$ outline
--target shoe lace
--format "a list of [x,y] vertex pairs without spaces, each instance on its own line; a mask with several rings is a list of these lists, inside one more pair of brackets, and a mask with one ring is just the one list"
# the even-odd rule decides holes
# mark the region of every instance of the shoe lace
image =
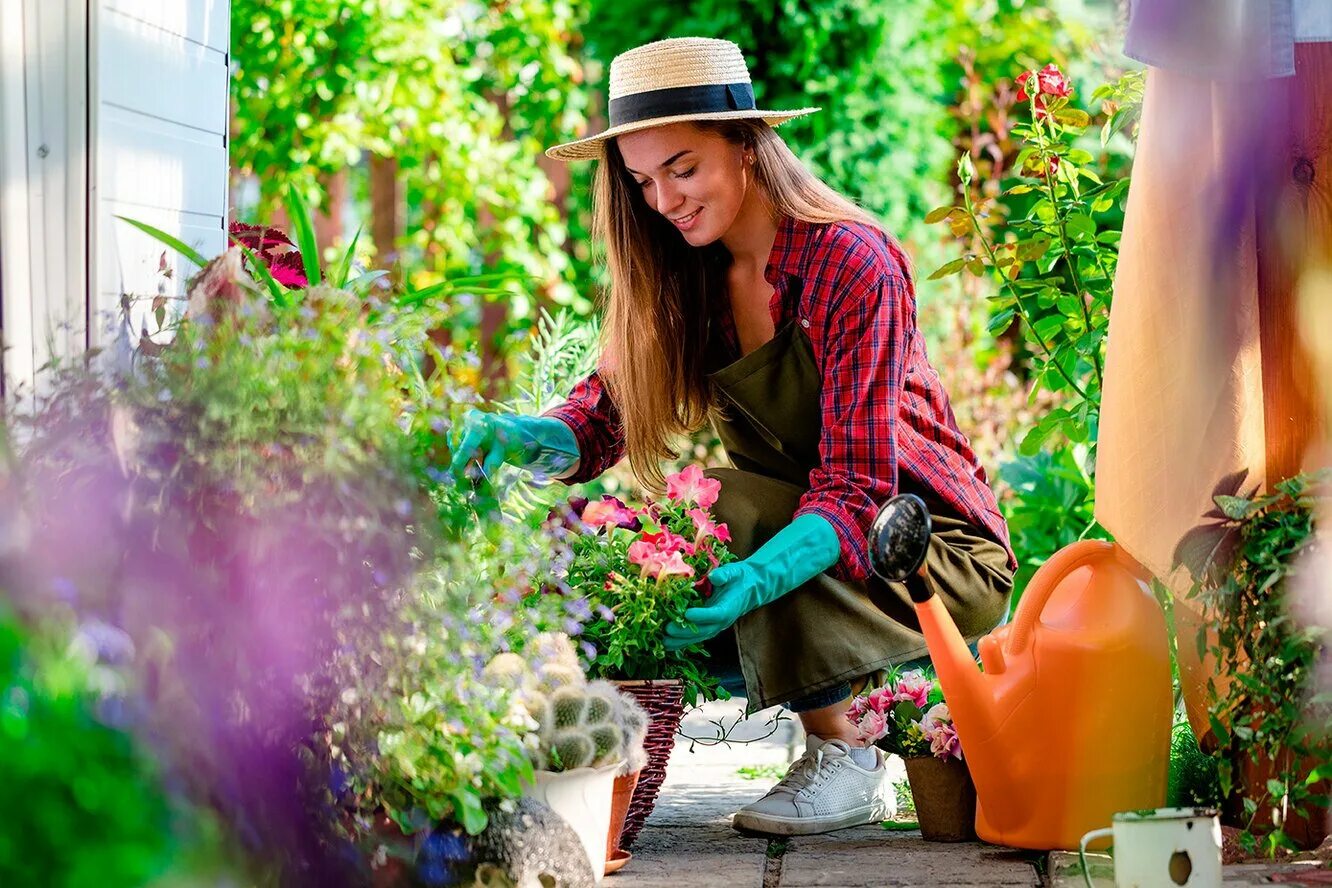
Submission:
[[798,791],[805,788],[812,782],[816,781],[825,760],[826,745],[815,750],[812,755],[807,751],[791,765],[786,774],[773,789],[785,789]]

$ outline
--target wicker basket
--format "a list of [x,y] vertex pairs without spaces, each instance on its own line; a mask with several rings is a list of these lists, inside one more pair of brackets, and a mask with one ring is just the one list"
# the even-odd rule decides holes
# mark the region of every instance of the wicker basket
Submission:
[[630,803],[619,845],[622,850],[629,850],[653,809],[675,741],[675,735],[683,714],[682,683],[678,680],[615,681],[622,691],[632,696],[648,714],[649,722],[645,745],[647,763],[643,768]]

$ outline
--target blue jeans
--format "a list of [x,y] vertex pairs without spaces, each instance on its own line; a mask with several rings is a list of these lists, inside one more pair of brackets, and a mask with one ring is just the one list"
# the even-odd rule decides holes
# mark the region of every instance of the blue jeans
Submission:
[[[835,704],[852,696],[852,688],[849,683],[843,682],[829,688],[786,702],[785,706],[790,712],[799,713],[816,710]],[[734,696],[744,696],[746,692],[745,681],[738,662],[729,662],[713,668],[713,673],[717,676],[722,687]],[[932,665],[929,656],[923,656],[900,664],[901,670],[926,669]],[[973,657],[977,657],[977,643],[973,642],[967,646]],[[1006,613],[999,626],[1007,622]]]

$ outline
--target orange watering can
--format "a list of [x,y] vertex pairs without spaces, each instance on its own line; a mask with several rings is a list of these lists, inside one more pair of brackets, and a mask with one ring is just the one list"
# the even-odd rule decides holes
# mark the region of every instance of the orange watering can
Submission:
[[1035,850],[1076,849],[1083,834],[1111,822],[1116,812],[1162,807],[1165,802],[1172,717],[1171,673],[1164,616],[1139,565],[1114,543],[1082,540],[1059,551],[1031,578],[1012,621],[979,640],[980,670],[923,565],[931,531],[926,503],[910,493],[889,499],[877,515],[869,537],[871,562],[879,576],[907,584],[977,792],[976,833],[983,841]]

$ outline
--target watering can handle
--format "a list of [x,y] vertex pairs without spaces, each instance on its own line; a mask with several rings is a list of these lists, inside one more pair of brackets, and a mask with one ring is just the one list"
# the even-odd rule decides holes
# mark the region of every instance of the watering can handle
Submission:
[[1006,648],[1008,653],[1016,654],[1024,650],[1029,642],[1036,623],[1060,579],[1083,565],[1110,558],[1116,559],[1126,568],[1140,577],[1144,576],[1143,568],[1115,543],[1099,540],[1083,540],[1071,544],[1058,551],[1039,568],[1030,581],[1019,604]]

